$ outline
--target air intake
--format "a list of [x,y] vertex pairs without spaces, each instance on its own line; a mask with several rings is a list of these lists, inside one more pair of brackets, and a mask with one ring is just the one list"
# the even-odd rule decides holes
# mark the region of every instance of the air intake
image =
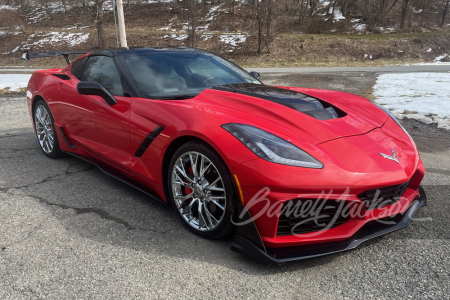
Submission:
[[347,209],[347,205],[345,201],[333,200],[315,200],[295,199],[284,203],[280,214],[277,230],[277,236],[280,236],[309,233],[334,228],[346,222],[350,219],[349,214],[343,214]]
[[397,202],[403,195],[406,191],[409,185],[410,181],[402,184],[376,189],[366,191],[358,195],[359,199],[364,202],[367,211],[384,207],[391,205]]

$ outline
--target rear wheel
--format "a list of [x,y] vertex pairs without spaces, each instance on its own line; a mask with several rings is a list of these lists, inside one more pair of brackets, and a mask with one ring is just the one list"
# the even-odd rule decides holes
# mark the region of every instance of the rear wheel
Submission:
[[189,230],[202,237],[212,239],[220,238],[229,234],[233,231],[234,227],[231,221],[236,209],[235,191],[232,179],[226,166],[218,154],[209,146],[200,142],[189,142],[178,149],[172,159],[169,168],[170,171],[168,176],[170,199],[172,203],[183,223]]
[[36,135],[41,149],[47,157],[52,158],[56,158],[61,156],[62,152],[60,149],[53,117],[49,108],[47,104],[42,100],[40,100],[36,103],[33,114],[34,122],[36,130]]

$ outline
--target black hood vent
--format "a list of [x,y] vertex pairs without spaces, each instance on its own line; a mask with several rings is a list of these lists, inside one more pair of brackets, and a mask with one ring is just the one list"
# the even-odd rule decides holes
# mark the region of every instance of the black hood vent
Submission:
[[247,95],[263,99],[283,105],[313,117],[319,120],[327,120],[340,118],[347,114],[343,111],[327,102],[299,92],[275,87],[250,83],[242,83],[238,84],[232,84],[213,87],[213,89],[225,91]]

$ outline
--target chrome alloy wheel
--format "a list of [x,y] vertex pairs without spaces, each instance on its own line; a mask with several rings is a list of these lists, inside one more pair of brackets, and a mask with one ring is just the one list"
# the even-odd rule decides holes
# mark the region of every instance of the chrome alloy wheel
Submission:
[[52,123],[50,115],[45,107],[39,104],[35,111],[35,124],[37,137],[41,147],[44,152],[48,154],[52,152],[54,145],[54,132],[52,127]]
[[204,155],[197,152],[191,151],[183,154],[178,158],[174,165],[172,170],[171,183],[174,201],[182,217],[190,226],[199,231],[210,231],[215,229],[224,219],[226,207],[226,193],[223,180],[218,170],[210,160]]

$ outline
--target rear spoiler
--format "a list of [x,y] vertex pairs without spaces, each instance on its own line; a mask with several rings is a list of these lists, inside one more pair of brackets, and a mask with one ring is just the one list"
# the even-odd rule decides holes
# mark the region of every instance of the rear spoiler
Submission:
[[85,54],[91,52],[89,51],[53,51],[43,52],[29,53],[29,51],[25,51],[22,55],[22,59],[27,61],[32,58],[48,57],[63,56],[68,64],[70,64],[69,55],[78,54]]

